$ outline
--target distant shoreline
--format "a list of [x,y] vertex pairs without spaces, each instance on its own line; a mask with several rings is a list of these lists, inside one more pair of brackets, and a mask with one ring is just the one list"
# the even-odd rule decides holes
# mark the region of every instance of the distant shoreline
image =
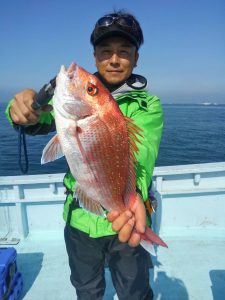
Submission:
[[[178,101],[172,102],[165,102],[161,99],[162,106],[163,105],[168,105],[191,106],[204,106],[208,107],[225,106],[225,103],[218,102],[204,101],[196,103],[194,102],[176,102]],[[17,92],[12,93],[14,92],[9,93],[9,92],[0,91],[0,106],[5,105],[3,106],[7,106],[8,102],[13,98],[16,93]]]
[[[182,106],[199,106],[212,107],[221,106],[225,106],[225,103],[209,103],[205,102],[199,103],[191,103],[175,102],[165,102],[161,101],[162,105],[168,105],[169,107],[169,105],[173,106],[171,105]],[[7,105],[10,100],[10,98],[6,99],[6,98],[0,96],[0,106],[5,105]]]
[[225,103],[181,103],[177,102],[176,104],[176,102],[172,103],[167,103],[163,102],[165,103],[162,102],[163,105],[172,105],[170,106],[174,105],[187,106],[201,106],[210,107],[225,106]]

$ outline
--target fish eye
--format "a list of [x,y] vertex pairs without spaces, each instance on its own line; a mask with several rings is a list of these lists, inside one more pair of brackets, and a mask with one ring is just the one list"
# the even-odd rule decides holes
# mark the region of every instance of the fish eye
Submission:
[[95,84],[89,83],[88,83],[87,87],[87,91],[89,95],[93,96],[97,94],[98,93],[98,89],[97,86],[93,85]]

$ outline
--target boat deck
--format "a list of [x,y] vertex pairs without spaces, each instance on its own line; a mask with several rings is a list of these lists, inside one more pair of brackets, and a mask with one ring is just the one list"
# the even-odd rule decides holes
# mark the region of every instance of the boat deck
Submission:
[[[183,240],[180,238],[174,238],[170,239],[165,237],[169,247],[168,249],[158,248],[157,254],[157,258],[153,258],[154,269],[150,269],[151,282],[155,295],[155,299],[188,300],[198,300],[202,299],[207,300],[225,300],[225,244],[224,240],[217,239],[213,240]],[[69,275],[70,275],[65,247],[63,239],[63,233],[61,232],[60,236],[40,236],[30,237],[25,240],[20,242],[16,247],[18,254],[18,268],[22,272],[24,281],[24,287],[22,299],[27,300],[68,300],[76,299],[76,295],[75,291],[70,283]],[[106,267],[106,280],[107,288],[105,293],[104,300],[117,299],[116,293],[113,287],[108,269]]]

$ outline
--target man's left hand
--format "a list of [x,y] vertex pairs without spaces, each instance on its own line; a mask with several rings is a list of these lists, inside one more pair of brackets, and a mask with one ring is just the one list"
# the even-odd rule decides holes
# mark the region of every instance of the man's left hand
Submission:
[[[128,242],[130,246],[134,247],[139,245],[141,239],[140,234],[145,232],[146,222],[146,212],[144,204],[140,196],[138,194],[137,201],[132,209],[133,210],[127,210],[123,212],[120,214],[118,211],[114,210],[108,213],[107,215],[107,219],[111,222],[112,222],[112,229],[118,232],[118,237],[121,242]],[[135,225],[135,231],[134,229],[133,231],[134,227]]]

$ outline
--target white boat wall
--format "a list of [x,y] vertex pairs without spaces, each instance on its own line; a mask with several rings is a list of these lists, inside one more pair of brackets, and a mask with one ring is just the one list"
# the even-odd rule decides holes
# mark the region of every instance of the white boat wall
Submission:
[[[153,258],[154,269],[150,269],[151,281],[155,295],[155,299],[190,299],[219,300],[225,299],[225,166],[225,162],[201,164],[155,167],[152,186],[158,201],[158,210],[153,216],[153,229],[168,243],[169,249],[157,248],[157,258]],[[65,189],[62,183],[64,174],[12,176],[0,177],[0,247],[12,245],[18,250],[18,263],[24,278],[24,286],[23,299],[31,300],[42,299],[75,299],[75,293],[69,281],[69,270],[63,238],[64,223],[62,215],[65,198]],[[104,300],[113,299],[115,294],[108,271],[106,269],[107,288]]]

